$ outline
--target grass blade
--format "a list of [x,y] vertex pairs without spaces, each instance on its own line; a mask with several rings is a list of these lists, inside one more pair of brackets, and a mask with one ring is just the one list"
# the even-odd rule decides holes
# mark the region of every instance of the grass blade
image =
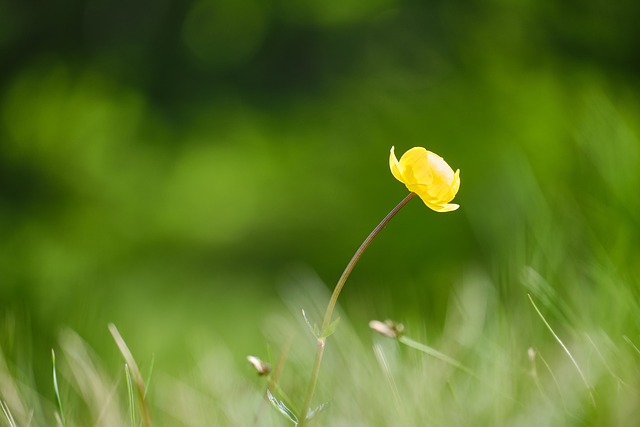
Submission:
[[135,360],[127,345],[114,324],[109,324],[109,329],[130,371],[141,405],[143,424],[149,427],[153,427],[150,409],[146,397],[146,388],[142,376]]
[[418,342],[403,335],[398,338],[399,342],[421,352],[437,359],[469,374],[475,376],[474,372],[470,369],[463,365],[459,362],[451,357],[427,345]]
[[125,363],[125,374],[130,410],[130,416],[131,426],[134,427],[136,426],[135,402],[135,398],[133,382],[131,375],[130,369],[127,363]]
[[59,413],[60,421],[63,427],[67,425],[65,418],[61,399],[59,389],[57,378],[56,360],[55,356],[55,352],[52,348],[51,352],[52,356],[53,383],[53,385],[56,398],[56,401]]
[[17,427],[17,425],[9,408],[7,404],[2,400],[0,400],[0,407],[8,421],[10,427]]
[[151,360],[147,377],[147,380],[144,392],[144,397],[146,398],[149,388],[155,365],[155,354],[153,354]]
[[528,294],[528,297],[535,310],[553,336],[563,349],[568,356],[575,367],[583,382],[588,390],[591,401],[594,407],[596,406],[595,399],[590,386],[582,370],[570,351],[559,337],[552,328],[543,315],[533,300],[530,294]]
[[271,404],[281,413],[296,425],[298,424],[299,420],[295,413],[290,409],[282,401],[278,399],[273,395],[269,389],[267,389],[267,396]]

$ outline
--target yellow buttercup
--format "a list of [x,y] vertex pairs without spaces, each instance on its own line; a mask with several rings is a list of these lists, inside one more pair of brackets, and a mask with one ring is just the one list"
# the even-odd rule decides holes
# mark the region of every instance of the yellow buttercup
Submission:
[[396,179],[405,184],[409,191],[417,194],[430,209],[439,212],[448,212],[458,209],[459,205],[450,203],[457,193],[460,185],[459,168],[455,173],[442,157],[421,147],[412,148],[402,155],[399,161],[396,157],[392,146],[390,153],[389,163],[392,174]]
[[[313,332],[317,339],[317,350],[308,388],[299,414],[308,414],[296,420],[298,427],[306,427],[308,421],[319,409],[310,410],[320,370],[327,338],[332,335],[339,319],[333,319],[333,314],[339,296],[346,282],[357,262],[376,236],[380,233],[394,216],[412,199],[417,195],[421,198],[428,207],[437,212],[448,212],[458,209],[459,205],[449,203],[457,194],[460,184],[459,169],[454,173],[450,166],[439,156],[421,147],[415,147],[406,152],[398,162],[392,146],[389,162],[393,176],[406,185],[410,192],[393,208],[365,239],[352,257],[338,281],[331,296],[324,315],[321,328],[313,327]],[[399,340],[403,339],[401,325],[385,324],[378,322],[373,322],[369,325],[380,333]]]

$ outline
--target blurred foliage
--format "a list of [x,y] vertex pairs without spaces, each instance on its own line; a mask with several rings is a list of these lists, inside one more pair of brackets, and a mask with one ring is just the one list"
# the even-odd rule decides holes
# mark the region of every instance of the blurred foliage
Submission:
[[[72,327],[105,357],[116,354],[105,324],[115,322],[136,354],[156,354],[163,369],[175,369],[203,337],[222,340],[243,355],[263,346],[262,319],[289,291],[299,265],[314,269],[330,287],[364,237],[406,192],[388,172],[387,155],[392,144],[401,152],[413,146],[426,146],[461,170],[460,211],[438,216],[414,200],[386,229],[361,260],[343,294],[347,314],[359,320],[388,316],[422,324],[431,334],[441,330],[455,285],[472,271],[487,271],[505,309],[517,313],[527,302],[521,278],[524,265],[546,276],[527,285],[538,297],[550,292],[569,301],[558,313],[575,321],[606,322],[609,308],[597,304],[604,292],[637,300],[640,271],[639,129],[640,3],[632,1],[507,1],[295,0],[104,1],[0,2],[0,321],[7,332],[0,335],[0,345],[8,352],[27,351],[45,371],[60,327]],[[628,312],[614,330],[640,327]],[[600,271],[617,272],[616,283],[598,281]],[[13,333],[34,348],[19,350]],[[577,285],[583,294],[581,301],[570,304]]]

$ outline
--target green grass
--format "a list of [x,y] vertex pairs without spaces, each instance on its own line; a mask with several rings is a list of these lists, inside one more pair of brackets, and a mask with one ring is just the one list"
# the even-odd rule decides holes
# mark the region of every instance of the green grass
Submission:
[[[566,300],[527,297],[526,285],[515,302],[517,310],[506,307],[488,276],[476,272],[461,279],[451,296],[443,331],[438,337],[426,337],[416,325],[408,325],[399,340],[356,331],[347,314],[341,312],[342,322],[327,344],[325,364],[321,368],[318,391],[313,406],[325,405],[310,425],[355,426],[413,426],[417,425],[462,426],[492,426],[496,425],[545,426],[636,425],[639,410],[637,404],[640,394],[640,340],[637,329],[618,328],[628,314],[611,306],[608,324],[579,325],[563,319],[561,307],[571,306]],[[266,338],[276,349],[269,359],[273,368],[269,377],[258,377],[243,355],[230,353],[223,345],[212,346],[210,353],[175,377],[156,371],[148,393],[137,363],[116,328],[110,327],[127,368],[108,373],[81,338],[69,330],[63,333],[53,359],[53,379],[50,390],[19,381],[5,362],[0,363],[0,425],[124,426],[135,425],[207,426],[211,425],[280,426],[293,424],[270,404],[265,393],[268,387],[273,401],[300,405],[313,357],[314,339],[300,313],[292,310],[291,314],[277,313],[265,321]],[[314,284],[300,283],[305,295],[289,302],[293,306],[316,309],[327,297]],[[622,290],[609,290],[595,300],[605,305]],[[586,297],[574,314],[577,318],[590,315]],[[627,301],[627,308],[638,314],[638,301]],[[530,266],[522,277],[531,277]],[[613,272],[608,283],[617,283]],[[607,279],[600,270],[600,279]]]

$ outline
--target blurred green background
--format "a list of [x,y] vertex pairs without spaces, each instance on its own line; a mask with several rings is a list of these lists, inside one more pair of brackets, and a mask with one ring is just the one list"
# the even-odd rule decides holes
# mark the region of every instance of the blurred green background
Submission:
[[[438,332],[444,321],[452,290],[466,275],[484,271],[507,311],[528,305],[520,276],[523,266],[534,266],[562,296],[571,281],[583,291],[584,319],[605,320],[611,307],[598,307],[596,272],[603,266],[618,274],[632,298],[637,298],[640,272],[639,176],[640,94],[639,1],[491,1],[329,0],[67,1],[49,2],[0,0],[0,315],[2,348],[15,357],[26,354],[38,370],[47,371],[60,328],[73,328],[107,359],[118,355],[105,325],[116,323],[136,355],[146,360],[154,353],[161,368],[170,371],[190,357],[203,339],[224,343],[239,356],[265,350],[263,322],[268,313],[279,310],[299,275],[316,274],[330,289],[362,239],[407,192],[388,171],[387,158],[393,144],[398,154],[414,146],[425,146],[461,170],[460,211],[437,215],[416,199],[396,217],[363,257],[340,298],[346,313],[365,331],[367,319],[391,317]],[[619,328],[639,328],[630,312]]]

